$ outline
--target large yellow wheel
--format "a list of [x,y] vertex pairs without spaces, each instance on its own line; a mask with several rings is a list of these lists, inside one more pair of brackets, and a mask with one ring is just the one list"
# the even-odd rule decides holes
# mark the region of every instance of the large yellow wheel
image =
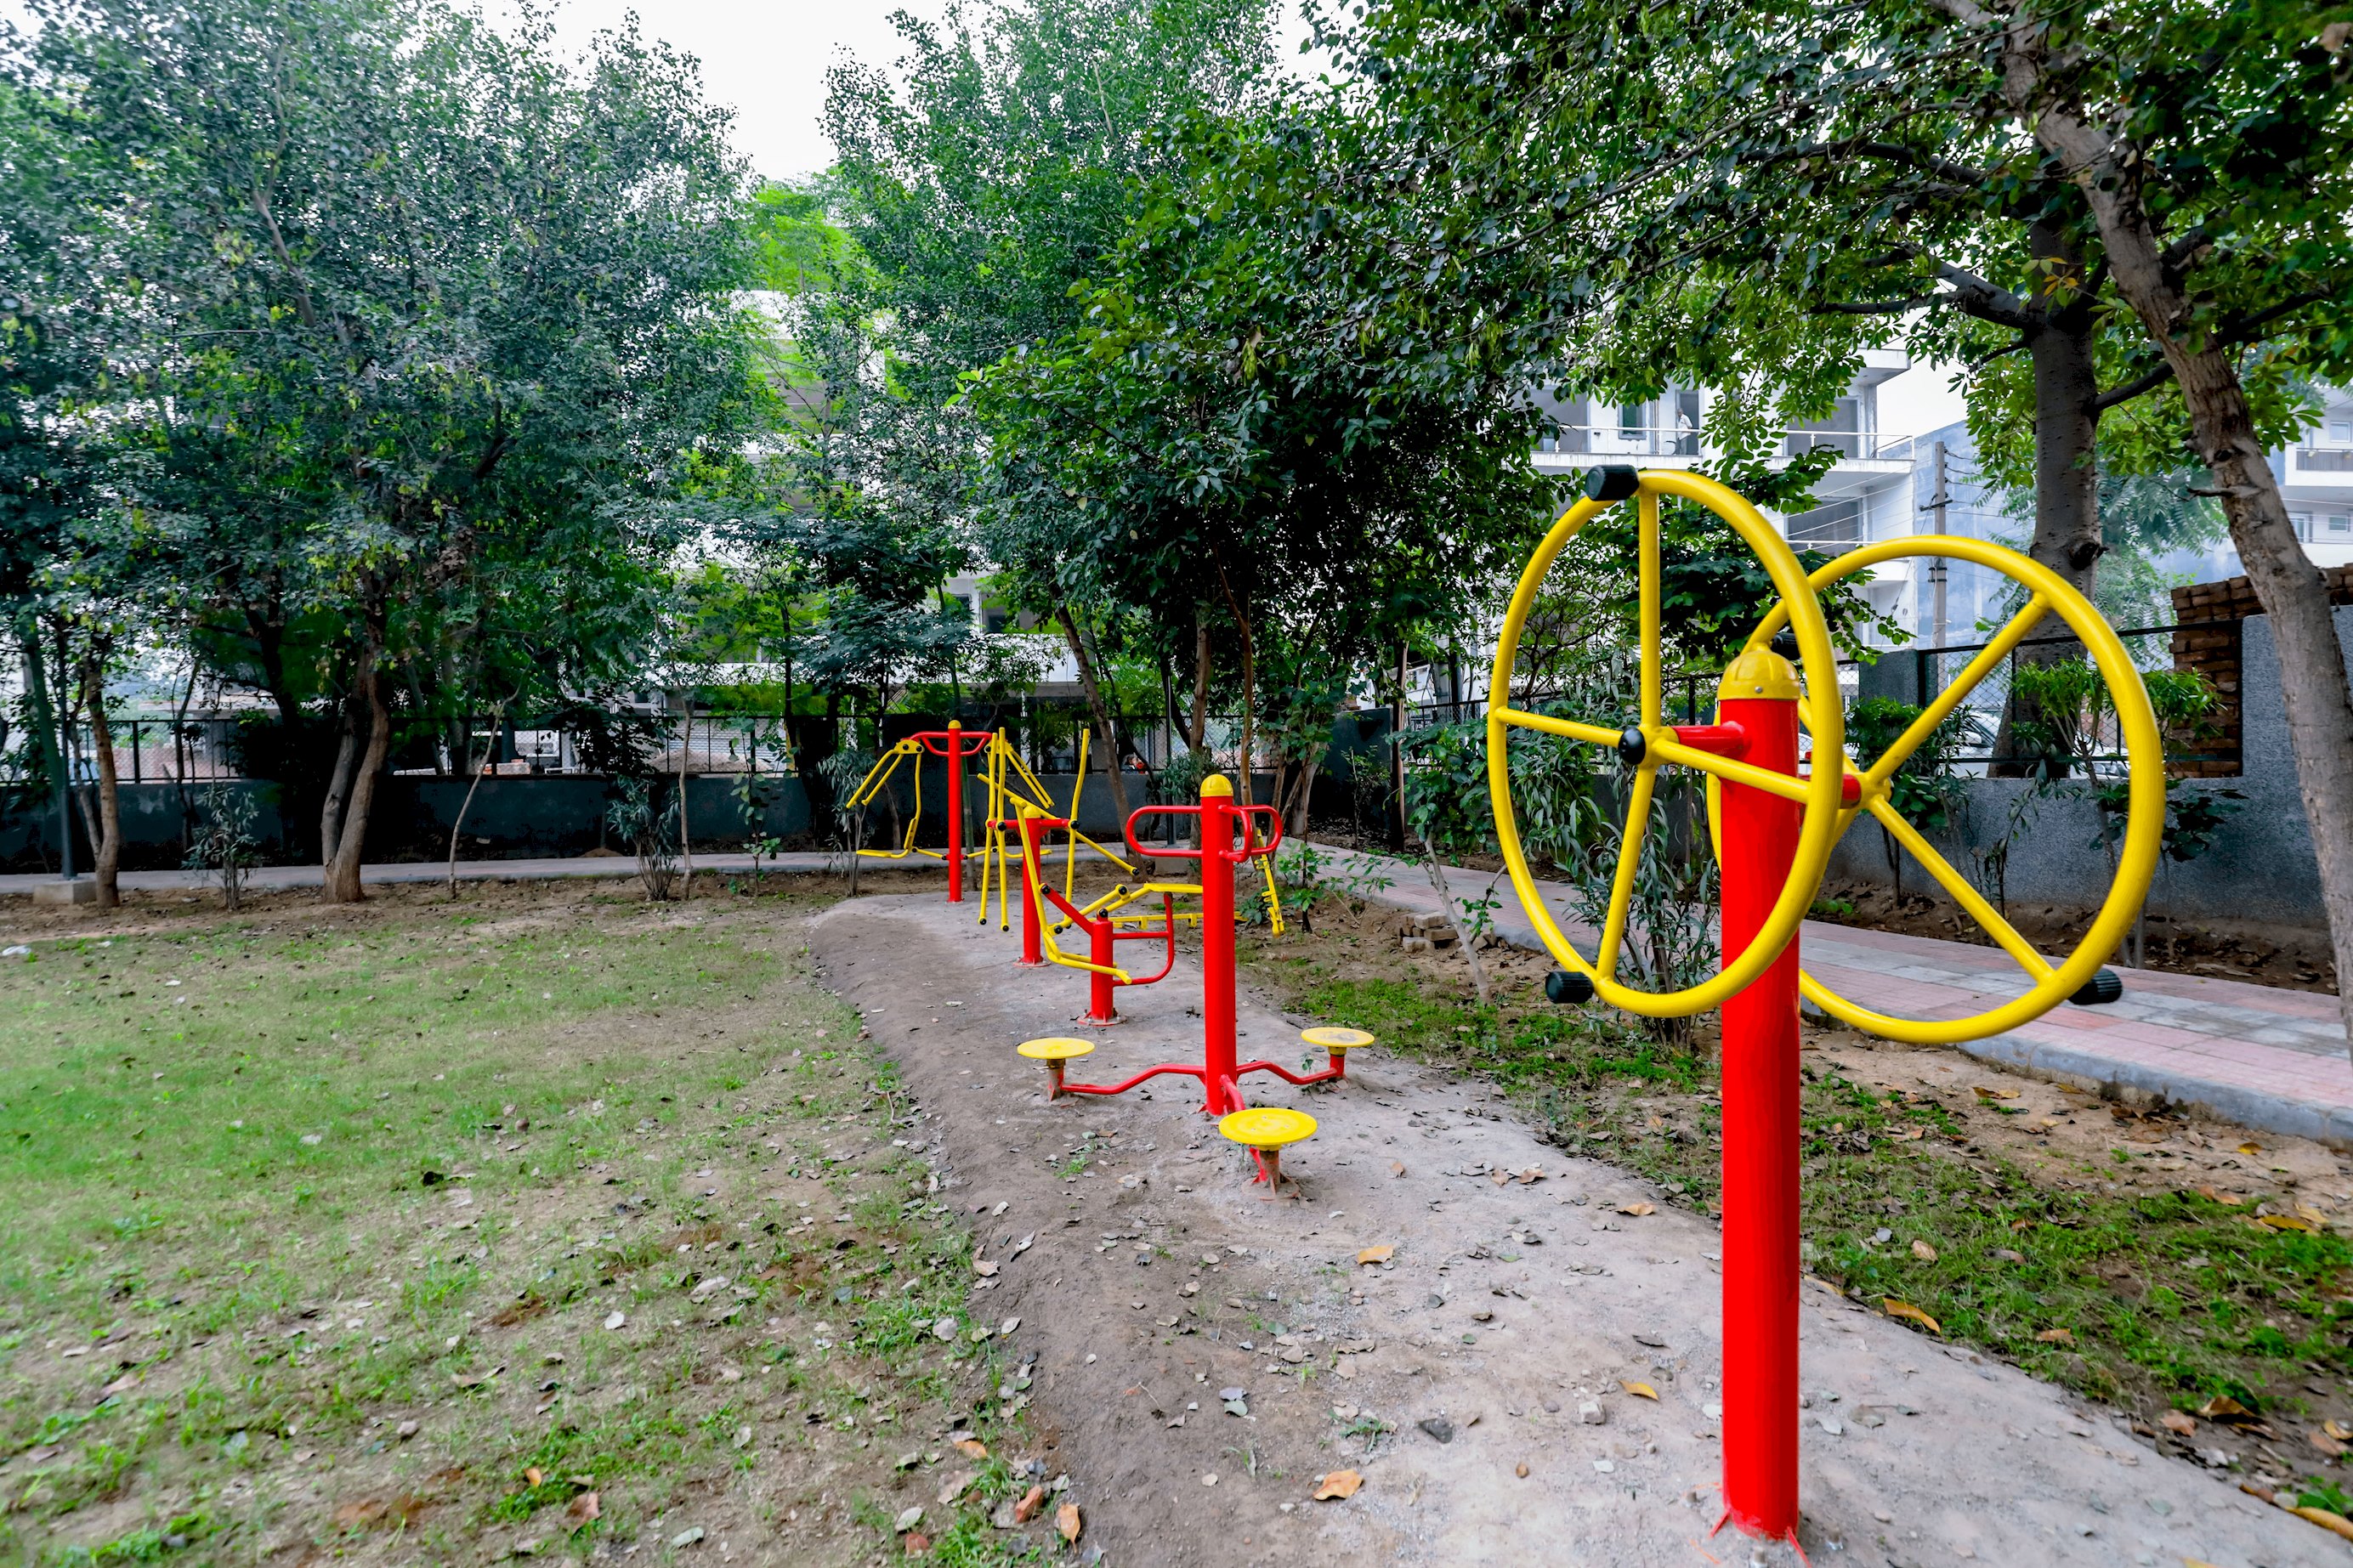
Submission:
[[[2028,1023],[2064,1001],[2094,997],[2087,989],[2129,929],[2147,895],[2158,858],[2167,801],[2160,733],[2141,677],[2117,636],[2089,601],[2050,569],[2016,552],[1970,538],[1915,535],[1860,548],[1816,570],[1802,602],[1785,598],[1750,634],[1748,648],[1766,647],[1788,620],[1788,605],[1798,602],[1810,611],[1822,590],[1853,574],[1894,559],[1926,555],[1966,562],[2002,574],[2028,591],[2026,603],[1885,751],[1866,766],[1847,763],[1858,779],[1858,802],[1840,814],[1839,832],[1864,813],[1879,823],[2022,970],[2030,984],[2025,994],[1989,1011],[1964,1017],[1922,1020],[1880,1013],[1841,996],[1809,973],[1801,975],[1802,993],[1820,1008],[1852,1026],[1915,1044],[1945,1044],[1986,1037]],[[2128,783],[2126,824],[2117,855],[2116,878],[2094,920],[2072,953],[2053,966],[1890,804],[1890,791],[1898,769],[2051,615],[2055,615],[2085,647],[2105,681],[2124,744]],[[1817,757],[1834,753],[1816,731]],[[1715,790],[1710,788],[1711,827],[1715,817]]]
[[[1649,1016],[1685,1016],[1717,1005],[1756,979],[1783,950],[1810,906],[1841,825],[1840,770],[1820,767],[1810,779],[1791,778],[1682,744],[1663,716],[1661,625],[1660,497],[1672,496],[1705,505],[1732,527],[1765,567],[1788,614],[1806,684],[1799,716],[1825,757],[1842,755],[1843,721],[1834,651],[1812,588],[1798,558],[1767,521],[1741,496],[1718,482],[1687,471],[1600,468],[1588,475],[1588,496],[1562,514],[1534,553],[1512,596],[1498,641],[1487,722],[1489,784],[1503,858],[1524,909],[1553,959],[1611,1005]],[[1794,799],[1804,807],[1792,870],[1761,932],[1739,957],[1708,980],[1685,989],[1653,993],[1619,984],[1616,975],[1659,767],[1683,766]],[[1638,513],[1640,664],[1639,725],[1626,730],[1524,710],[1511,702],[1512,679],[1527,617],[1555,560],[1582,527],[1607,507],[1631,500]],[[1539,894],[1519,839],[1507,766],[1507,732],[1517,726],[1616,749],[1633,768],[1617,866],[1596,959],[1589,963],[1569,942]]]

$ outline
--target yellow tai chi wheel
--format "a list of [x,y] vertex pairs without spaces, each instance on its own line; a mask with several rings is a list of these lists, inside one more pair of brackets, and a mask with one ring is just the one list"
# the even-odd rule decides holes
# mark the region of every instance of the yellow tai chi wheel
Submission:
[[[2115,631],[2082,595],[2048,568],[2016,552],[1978,540],[1948,536],[1914,536],[1867,546],[1839,557],[1813,573],[1805,604],[1848,575],[1894,559],[1925,555],[1965,562],[2000,573],[2026,589],[2027,601],[1881,755],[1863,766],[1848,760],[1846,770],[1856,777],[1856,798],[1840,814],[1840,831],[1862,813],[1871,816],[2020,966],[2029,984],[2024,994],[1991,1010],[1962,1017],[1916,1019],[1879,1013],[1838,994],[1810,973],[1801,974],[1801,992],[1819,1007],[1852,1026],[1915,1044],[1947,1044],[1986,1037],[2032,1021],[2063,1001],[2112,1001],[2114,980],[2100,970],[2130,927],[2147,893],[2159,855],[2166,805],[2165,770],[2160,732],[2141,676]],[[2070,956],[2055,965],[2049,962],[1890,803],[1896,772],[2048,616],[2054,615],[2081,641],[2104,680],[2124,746],[2128,784],[2126,818],[2113,883],[2093,922]],[[1767,647],[1788,621],[1788,595],[1767,615],[1746,639],[1749,650]],[[1712,831],[1716,820],[1714,779],[1709,789]],[[1816,730],[1817,757],[1830,753]]]
[[[1842,756],[1843,721],[1833,647],[1813,589],[1794,552],[1754,505],[1715,480],[1685,471],[1614,468],[1589,473],[1586,496],[1562,514],[1535,552],[1512,595],[1498,641],[1487,723],[1489,783],[1502,856],[1523,907],[1554,960],[1609,1005],[1649,1016],[1686,1016],[1715,1006],[1753,982],[1786,947],[1810,906],[1844,818],[1840,770],[1818,768],[1809,780],[1776,773],[1683,743],[1663,717],[1660,500],[1672,496],[1706,506],[1733,529],[1764,566],[1788,613],[1804,679],[1799,718],[1825,756]],[[1617,971],[1659,767],[1683,766],[1797,800],[1803,809],[1792,868],[1760,932],[1740,955],[1706,981],[1684,989],[1654,993],[1619,984]],[[1551,565],[1581,528],[1606,507],[1630,500],[1638,508],[1639,723],[1625,730],[1521,710],[1511,702],[1512,679],[1527,619]],[[1517,726],[1613,748],[1632,770],[1620,847],[1596,959],[1588,963],[1570,943],[1539,893],[1520,841],[1507,768],[1507,736]]]

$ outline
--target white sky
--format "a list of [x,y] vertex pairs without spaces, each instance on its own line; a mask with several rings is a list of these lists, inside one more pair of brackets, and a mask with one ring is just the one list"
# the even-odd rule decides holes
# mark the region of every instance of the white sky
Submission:
[[[577,51],[599,30],[616,28],[634,8],[645,32],[698,58],[709,99],[733,111],[733,141],[763,176],[783,180],[813,174],[832,162],[832,149],[819,130],[827,69],[847,54],[868,63],[889,65],[900,53],[899,37],[888,19],[898,9],[935,20],[947,9],[939,0],[660,0],[659,5],[632,5],[627,0],[559,0],[551,12],[559,40],[567,51]],[[496,26],[509,23],[515,12],[504,0],[487,0],[486,12]]]
[[1915,362],[1912,368],[1883,384],[1878,390],[1878,422],[1881,432],[1894,437],[1924,435],[1963,418],[1965,412],[1962,396],[1948,385],[1954,366],[1928,362]]

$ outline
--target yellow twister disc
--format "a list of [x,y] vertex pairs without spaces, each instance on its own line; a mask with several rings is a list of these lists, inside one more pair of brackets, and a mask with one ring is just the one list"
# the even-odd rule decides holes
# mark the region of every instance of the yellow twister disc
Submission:
[[1017,1051],[1026,1058],[1046,1061],[1066,1060],[1092,1053],[1095,1048],[1094,1043],[1080,1038],[1056,1037],[1034,1039],[1018,1044]]
[[1252,1108],[1225,1115],[1219,1122],[1219,1132],[1232,1142],[1256,1150],[1273,1150],[1302,1141],[1314,1134],[1318,1124],[1314,1118],[1303,1112],[1284,1108]]
[[1344,1051],[1375,1043],[1376,1037],[1363,1030],[1336,1026],[1318,1026],[1303,1030],[1301,1039],[1310,1045],[1334,1051]]

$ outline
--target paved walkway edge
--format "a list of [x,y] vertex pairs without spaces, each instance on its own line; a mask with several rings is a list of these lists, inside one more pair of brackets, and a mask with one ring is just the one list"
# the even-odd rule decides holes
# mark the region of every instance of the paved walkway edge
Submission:
[[2090,1089],[2111,1089],[2190,1107],[2248,1129],[2308,1139],[2336,1149],[2353,1150],[2353,1115],[2341,1108],[2299,1102],[2253,1089],[2108,1058],[2007,1034],[1961,1044],[1957,1048],[1971,1058],[2039,1076],[2072,1081]]
[[[2189,1074],[2028,1038],[2015,1032],[1962,1044],[1956,1048],[1971,1058],[2045,1078],[2068,1080],[2088,1089],[2181,1104],[2247,1129],[2304,1138],[2337,1149],[2353,1149],[2353,1112],[2342,1107],[2301,1101],[2242,1086],[2221,1083]],[[1343,866],[1358,871],[1373,870],[1391,879],[1385,889],[1361,878],[1350,894],[1417,914],[1440,913],[1440,900],[1422,865],[1396,858],[1317,844],[1317,853],[1336,858]],[[1497,911],[1496,934],[1509,945],[1526,951],[1544,951],[1505,881],[1504,904]],[[1456,877],[1472,877],[1482,892],[1492,874],[1449,867],[1449,892]]]

